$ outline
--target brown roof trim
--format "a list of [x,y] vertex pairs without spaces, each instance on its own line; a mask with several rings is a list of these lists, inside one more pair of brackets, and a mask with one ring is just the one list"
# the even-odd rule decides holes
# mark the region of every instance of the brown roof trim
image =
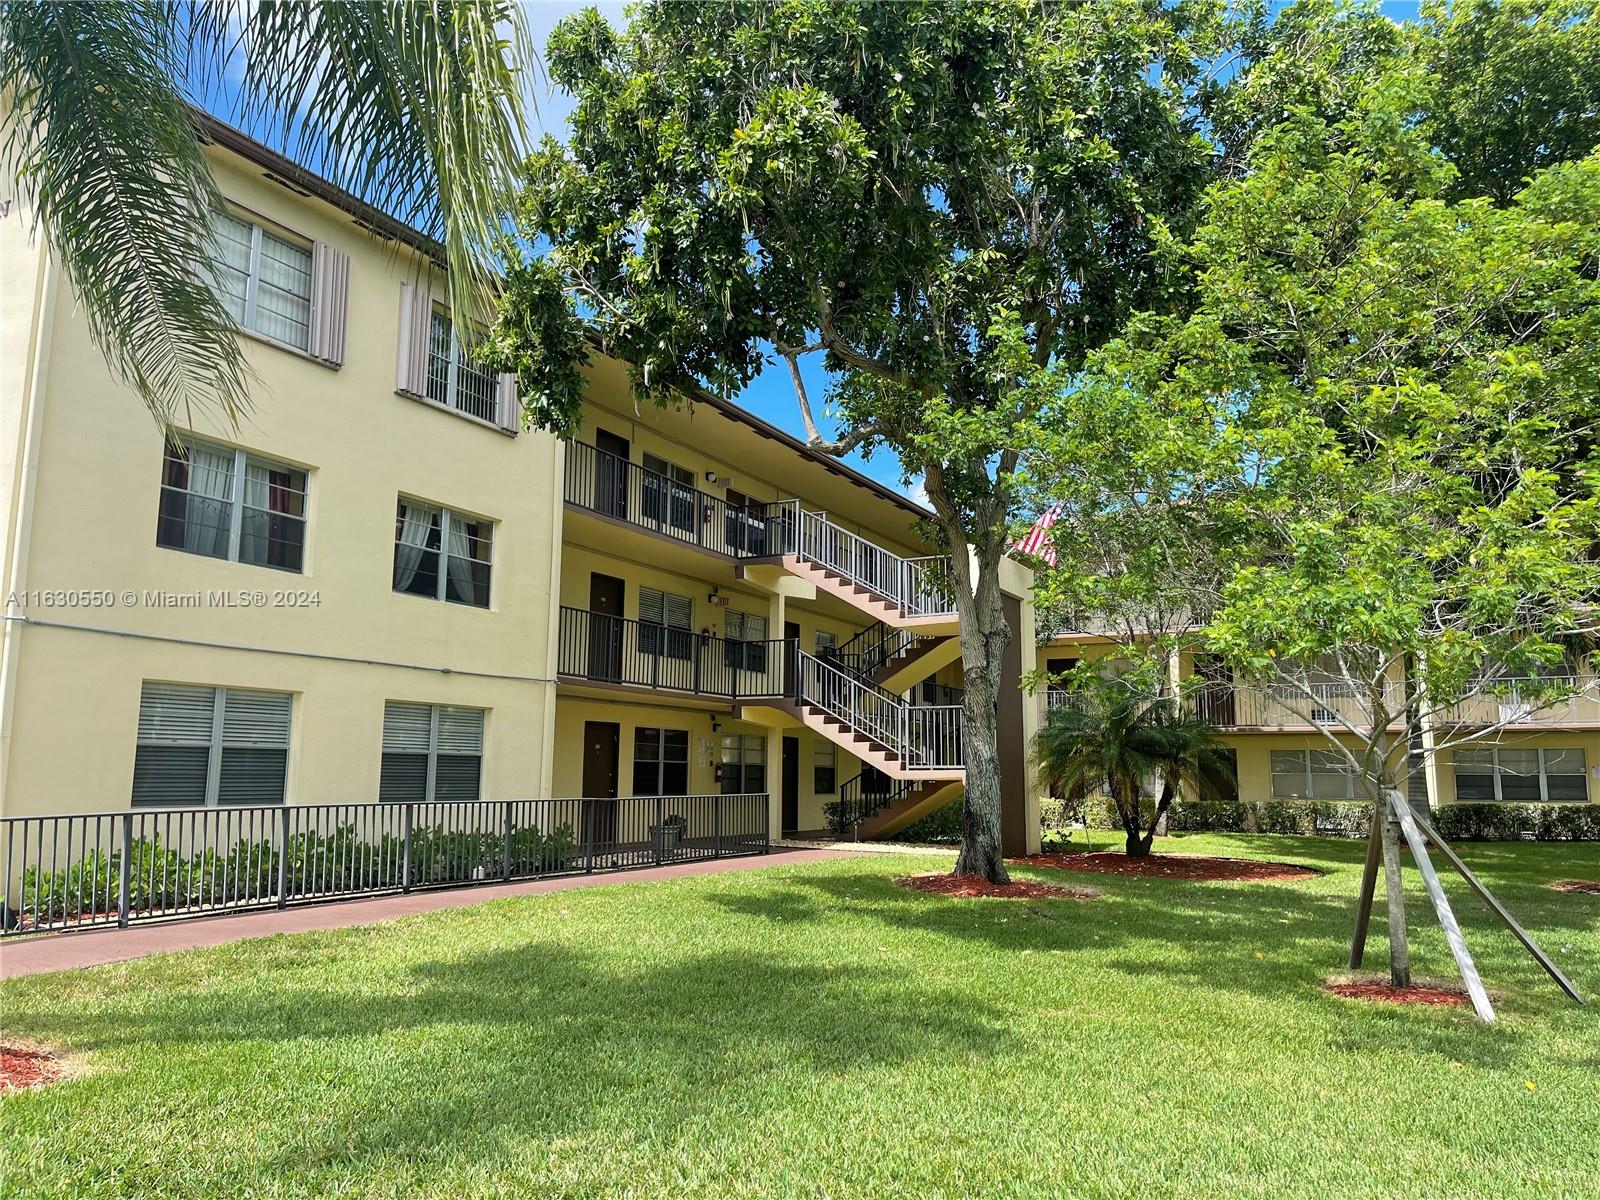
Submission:
[[[379,236],[404,243],[436,261],[444,261],[444,247],[434,239],[369,204],[209,113],[194,107],[192,114],[201,137],[262,168],[279,185],[313,196],[352,216],[356,224]],[[687,392],[694,403],[705,404],[728,419],[744,425],[836,475],[885,499],[920,519],[931,519],[934,514],[909,498],[736,405],[697,387]],[[587,340],[602,353],[606,353],[601,336],[592,329],[587,331]]]

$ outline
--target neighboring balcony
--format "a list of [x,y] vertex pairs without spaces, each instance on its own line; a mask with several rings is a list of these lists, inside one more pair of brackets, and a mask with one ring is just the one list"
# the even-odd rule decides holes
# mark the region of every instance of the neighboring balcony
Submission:
[[646,623],[565,606],[560,611],[557,674],[566,680],[714,698],[729,702],[785,696],[792,643],[781,640],[741,641],[681,628]]
[[776,552],[772,546],[786,544],[782,526],[790,510],[784,507],[754,504],[747,507],[729,505],[727,501],[586,443],[570,441],[565,444],[564,502],[614,521],[625,523],[673,540],[732,558],[763,557]]
[[[1187,694],[1190,702],[1201,716],[1218,727],[1230,729],[1302,730],[1323,726],[1337,728],[1364,725],[1365,701],[1348,683],[1313,684],[1309,692],[1287,684],[1246,685],[1217,682],[1204,684]],[[1522,725],[1564,727],[1600,726],[1600,680],[1539,680],[1507,678],[1485,684],[1480,694],[1448,708],[1433,720],[1435,725]],[[1045,711],[1075,704],[1078,698],[1063,689],[1045,693]],[[1398,712],[1406,702],[1402,685],[1396,680],[1387,702]],[[1542,699],[1540,693],[1552,689],[1571,693],[1555,700]]]

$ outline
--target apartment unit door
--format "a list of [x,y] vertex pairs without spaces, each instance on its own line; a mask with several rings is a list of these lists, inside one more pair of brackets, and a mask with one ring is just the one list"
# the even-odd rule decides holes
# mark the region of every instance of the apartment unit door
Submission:
[[623,579],[592,572],[590,588],[588,678],[606,681],[620,681],[622,677],[624,623],[623,616],[625,585]]
[[785,736],[782,741],[781,786],[781,825],[783,833],[790,833],[798,829],[799,753],[799,738]]
[[598,450],[594,483],[595,491],[593,506],[596,511],[623,520],[628,519],[628,465],[631,445],[628,440],[602,429],[597,429],[595,443]]
[[584,729],[582,781],[584,833],[586,845],[608,849],[615,841],[617,833],[617,802],[619,775],[620,725],[612,722],[585,721]]

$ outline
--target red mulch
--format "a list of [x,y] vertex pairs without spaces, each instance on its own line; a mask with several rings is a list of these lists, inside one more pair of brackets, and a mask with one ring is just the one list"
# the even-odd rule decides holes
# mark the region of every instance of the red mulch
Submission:
[[1315,869],[1286,863],[1254,860],[1162,854],[1136,858],[1113,852],[1067,851],[1026,856],[1010,860],[1029,866],[1136,877],[1151,877],[1180,880],[1219,881],[1279,882],[1315,877],[1321,873]]
[[1414,986],[1406,988],[1397,988],[1385,983],[1331,983],[1325,986],[1329,992],[1348,998],[1398,1004],[1414,1004],[1432,1006],[1464,1006],[1470,1001],[1464,993],[1428,986]]
[[931,894],[961,898],[997,898],[1020,899],[1053,898],[1085,900],[1097,898],[1099,894],[1091,889],[1079,888],[1041,883],[1029,880],[1016,880],[1004,885],[991,883],[979,875],[922,874],[896,878],[894,882],[898,885]]
[[46,1052],[18,1047],[0,1045],[0,1091],[25,1089],[53,1082],[63,1076],[64,1072],[60,1063]]
[[1558,880],[1547,885],[1552,889],[1562,893],[1596,895],[1600,895],[1600,881],[1580,880]]

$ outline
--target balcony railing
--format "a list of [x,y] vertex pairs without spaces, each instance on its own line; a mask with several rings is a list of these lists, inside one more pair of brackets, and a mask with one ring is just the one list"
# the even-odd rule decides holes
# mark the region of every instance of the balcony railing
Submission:
[[[1366,718],[1368,699],[1348,683],[1314,683],[1308,691],[1289,684],[1206,683],[1188,693],[1188,701],[1209,723],[1226,728],[1291,728],[1363,726]],[[1479,693],[1447,708],[1435,718],[1433,723],[1479,725],[1518,724],[1600,724],[1600,680],[1508,678],[1485,682]],[[1046,711],[1081,702],[1075,693],[1053,689],[1044,694]],[[1384,701],[1396,715],[1404,711],[1407,697],[1402,682],[1391,683]],[[1550,699],[1551,693],[1566,693]]]
[[110,813],[46,815],[0,819],[0,934],[127,924],[432,888],[611,870],[764,852],[769,845],[768,796],[755,793],[699,796],[141,809]]
[[566,502],[698,547],[737,558],[760,557],[773,553],[772,543],[793,540],[780,528],[789,511],[781,506],[755,504],[740,507],[587,443],[568,441],[565,454],[564,498]]
[[789,694],[787,660],[798,644],[793,640],[738,641],[682,628],[647,623],[565,606],[560,610],[557,672],[562,677],[733,700],[780,697]]

